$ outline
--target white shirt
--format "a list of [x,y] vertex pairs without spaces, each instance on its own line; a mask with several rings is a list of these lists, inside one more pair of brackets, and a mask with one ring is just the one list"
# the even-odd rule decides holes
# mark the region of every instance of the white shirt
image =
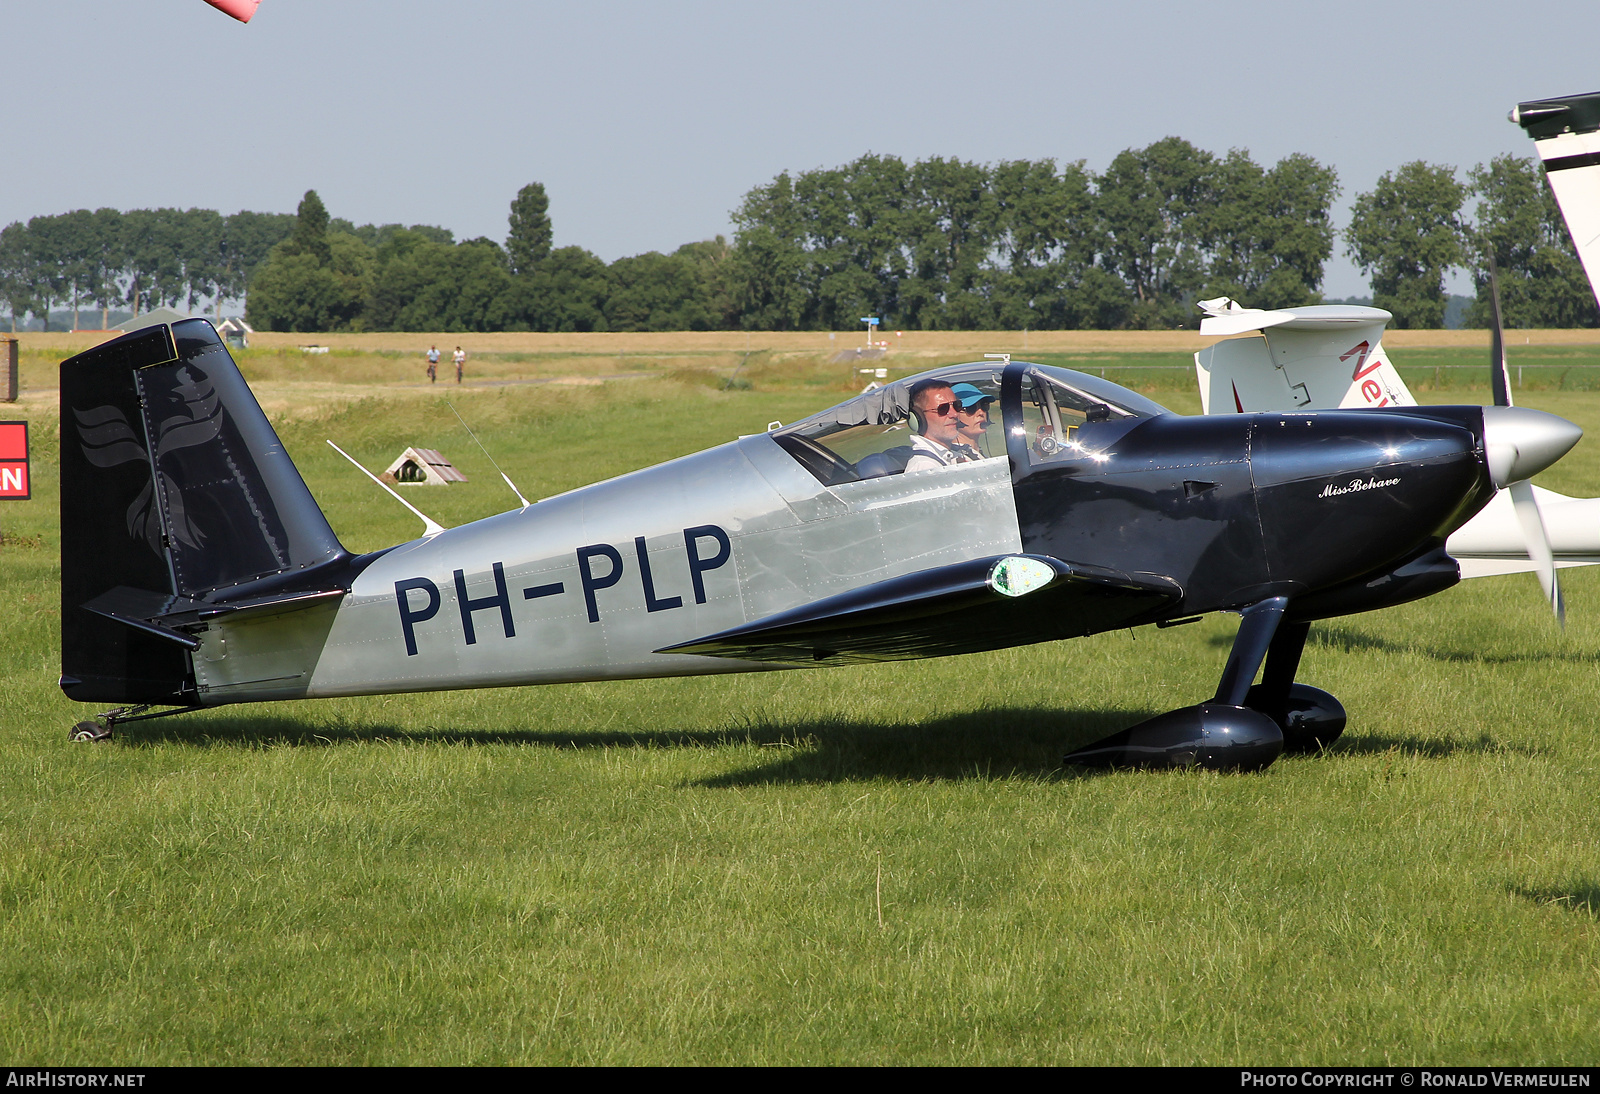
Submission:
[[961,462],[970,462],[968,458],[935,441],[920,434],[912,436],[913,454],[908,461],[905,469],[906,474]]

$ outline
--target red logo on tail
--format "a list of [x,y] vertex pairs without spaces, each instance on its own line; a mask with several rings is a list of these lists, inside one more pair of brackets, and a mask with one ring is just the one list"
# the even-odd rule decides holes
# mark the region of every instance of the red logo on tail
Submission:
[[[1383,357],[1371,354],[1371,364],[1366,364],[1371,350],[1370,345],[1365,339],[1340,357],[1341,362],[1347,362],[1355,358],[1352,381],[1360,381],[1381,367],[1385,363]],[[1374,379],[1365,379],[1360,388],[1363,398],[1370,404],[1380,407],[1387,405],[1389,400],[1380,383]]]

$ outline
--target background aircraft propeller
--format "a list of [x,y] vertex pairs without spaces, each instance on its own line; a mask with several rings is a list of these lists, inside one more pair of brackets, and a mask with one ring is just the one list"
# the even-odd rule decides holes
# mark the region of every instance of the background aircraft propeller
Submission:
[[[1522,478],[1507,485],[1530,559],[1535,565],[1540,585],[1560,625],[1564,627],[1565,605],[1558,578],[1552,549],[1530,479]],[[1504,347],[1502,315],[1498,289],[1496,264],[1491,250],[1489,257],[1489,278],[1494,325],[1492,331],[1491,356],[1491,382],[1494,406],[1513,407]]]
[[208,4],[226,13],[241,22],[248,23],[258,7],[259,0],[205,0]]

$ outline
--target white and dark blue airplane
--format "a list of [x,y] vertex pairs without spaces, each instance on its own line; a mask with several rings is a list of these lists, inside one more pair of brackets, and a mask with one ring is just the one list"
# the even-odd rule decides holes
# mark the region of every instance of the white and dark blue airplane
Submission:
[[[1242,620],[1215,694],[1071,753],[1070,764],[1261,769],[1284,751],[1322,748],[1345,727],[1345,711],[1331,695],[1294,680],[1311,621],[1408,602],[1454,585],[1462,572],[1445,545],[1496,493],[1558,460],[1581,436],[1569,421],[1528,408],[1469,406],[1183,416],[1102,378],[1003,357],[933,370],[860,395],[796,423],[446,530],[428,520],[421,538],[360,556],[343,548],[211,325],[200,318],[133,331],[61,364],[62,690],[73,700],[118,706],[74,727],[74,737],[93,740],[140,719],[234,704],[309,698],[812,667],[960,654],[1236,611]],[[980,434],[969,451],[950,432],[958,418]]]

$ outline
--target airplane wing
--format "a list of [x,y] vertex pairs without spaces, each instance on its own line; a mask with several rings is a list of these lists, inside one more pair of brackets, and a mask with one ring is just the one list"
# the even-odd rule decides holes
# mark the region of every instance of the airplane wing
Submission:
[[1600,92],[1519,103],[1509,116],[1532,137],[1590,283],[1600,300]]
[[1182,598],[1180,585],[1168,578],[1069,563],[1042,555],[1010,555],[982,558],[909,574],[807,604],[745,625],[656,651],[724,657],[757,662],[846,664],[898,660],[996,649],[1019,644],[1067,638],[1149,622]]

